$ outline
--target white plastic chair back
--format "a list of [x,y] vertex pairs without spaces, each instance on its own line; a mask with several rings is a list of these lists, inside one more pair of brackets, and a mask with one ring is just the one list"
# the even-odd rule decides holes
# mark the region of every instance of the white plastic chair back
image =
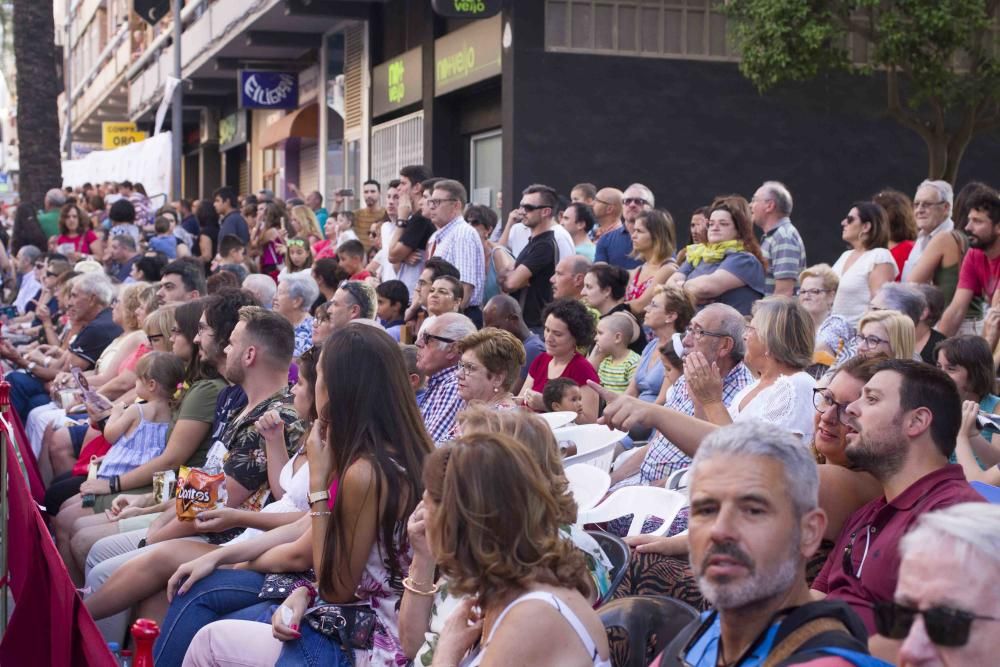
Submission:
[[580,511],[592,508],[604,497],[611,484],[610,475],[597,467],[590,465],[576,465],[564,470],[569,483],[569,488]]
[[570,411],[559,411],[555,412],[541,413],[538,416],[542,418],[553,431],[556,429],[569,425],[578,417],[577,413]]
[[596,424],[569,426],[553,431],[554,435],[558,443],[569,442],[575,443],[578,453],[563,460],[564,468],[584,462],[597,467],[609,473],[614,453],[615,445],[628,434],[617,430],[612,430],[605,426]]
[[[632,457],[640,454],[640,446],[633,446],[632,448],[624,451],[614,459],[611,470],[616,470],[623,464]],[[643,450],[642,454],[644,457],[645,453]]]
[[663,520],[663,524],[648,534],[658,536],[665,535],[676,516],[688,503],[687,498],[681,493],[657,487],[643,486],[633,486],[619,489],[606,498],[599,506],[578,513],[578,524],[602,523],[629,515],[633,515],[627,536],[640,535],[644,522],[651,517],[657,517]]
[[665,486],[668,490],[679,491],[689,496],[690,474],[690,468],[684,468],[675,471],[671,474]]

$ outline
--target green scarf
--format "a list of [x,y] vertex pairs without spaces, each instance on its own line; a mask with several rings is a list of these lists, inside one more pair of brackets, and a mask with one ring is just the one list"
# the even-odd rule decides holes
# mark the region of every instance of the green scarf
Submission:
[[701,244],[694,244],[686,246],[686,261],[690,263],[692,267],[696,267],[703,261],[710,263],[718,263],[722,261],[726,254],[733,252],[742,252],[745,250],[743,242],[738,240],[730,240],[717,243]]

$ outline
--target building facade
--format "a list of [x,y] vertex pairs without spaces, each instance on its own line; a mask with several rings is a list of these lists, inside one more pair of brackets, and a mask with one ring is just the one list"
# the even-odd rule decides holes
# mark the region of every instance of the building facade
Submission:
[[[405,164],[424,163],[436,174],[462,180],[474,201],[509,210],[525,186],[543,181],[565,193],[578,181],[623,187],[634,181],[646,183],[677,220],[682,243],[690,211],[721,193],[739,192],[749,196],[764,179],[783,179],[796,197],[795,219],[811,248],[829,249],[815,260],[834,260],[841,248],[839,222],[853,203],[888,185],[911,193],[926,174],[926,148],[918,138],[889,119],[884,109],[884,85],[877,77],[829,76],[762,96],[740,75],[724,18],[713,0],[504,0],[501,13],[482,19],[444,18],[434,13],[430,0],[186,0],[182,14],[184,121],[183,195],[198,199],[225,182],[245,192],[268,188],[283,196],[318,189],[327,199],[340,189],[358,191],[369,176],[385,184]],[[71,85],[69,120],[73,144],[94,146],[104,120],[131,121],[150,134],[173,65],[170,17],[151,27],[129,12],[127,0],[70,0],[64,23]],[[992,134],[974,141],[963,160],[960,180],[991,180],[1000,139]],[[250,109],[243,84],[257,72],[253,89],[266,96],[258,81],[280,79],[296,89],[296,102]],[[864,58],[863,45],[851,45],[857,58]]]

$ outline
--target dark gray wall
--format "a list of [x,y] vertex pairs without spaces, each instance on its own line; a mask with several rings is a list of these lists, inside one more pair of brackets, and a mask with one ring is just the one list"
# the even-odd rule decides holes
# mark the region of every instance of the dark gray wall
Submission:
[[[567,194],[573,183],[584,181],[623,188],[635,180],[651,186],[659,206],[668,208],[678,221],[679,237],[685,239],[690,210],[710,202],[714,195],[736,192],[749,198],[764,179],[785,181],[796,199],[793,218],[807,242],[810,262],[835,260],[844,248],[838,224],[854,200],[865,198],[886,185],[911,193],[927,173],[927,152],[921,139],[888,119],[884,111],[884,86],[876,80],[842,74],[760,96],[733,64],[544,52],[544,2],[518,3],[505,14],[513,29],[513,46],[504,52],[505,202],[517,201],[516,193],[532,182],[545,182]],[[958,184],[977,179],[1000,186],[996,172],[1000,136],[977,138],[962,161]]]

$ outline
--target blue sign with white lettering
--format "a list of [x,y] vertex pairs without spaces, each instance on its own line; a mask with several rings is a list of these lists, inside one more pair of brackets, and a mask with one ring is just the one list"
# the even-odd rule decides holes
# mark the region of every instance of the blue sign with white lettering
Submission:
[[296,73],[267,71],[241,70],[239,74],[240,96],[240,108],[273,109],[293,109],[298,107],[298,77]]

